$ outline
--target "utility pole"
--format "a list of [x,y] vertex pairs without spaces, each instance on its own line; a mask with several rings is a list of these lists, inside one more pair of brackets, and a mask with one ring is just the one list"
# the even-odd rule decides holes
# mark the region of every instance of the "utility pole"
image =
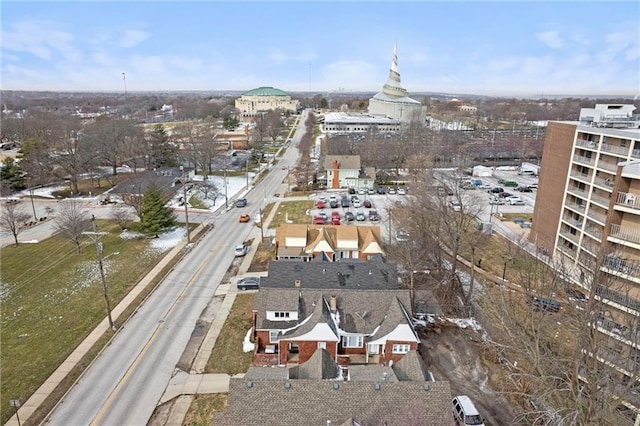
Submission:
[[105,276],[103,264],[103,245],[99,240],[99,236],[108,234],[105,232],[97,232],[97,228],[96,223],[95,216],[92,217],[93,232],[83,232],[83,234],[92,235],[94,240],[96,244],[97,256],[97,262],[101,278],[103,288],[103,292],[109,325],[114,332],[116,328],[112,318],[111,309],[109,300],[108,295],[108,289]]
[[35,204],[34,206],[33,195],[33,189],[29,188],[30,197],[33,211],[34,219],[36,221],[38,221],[38,219],[36,215]]
[[225,196],[225,209],[228,208],[228,193],[227,186],[226,161],[224,166],[223,173],[224,182]]
[[186,171],[182,165],[181,167],[182,173],[183,195],[183,199],[185,211],[185,221],[187,237],[187,244],[191,243],[190,236],[190,230],[188,218],[188,214],[187,191],[187,186]]
[[126,76],[124,72],[122,74],[123,78],[124,90],[124,94],[126,97],[127,93],[126,80]]
[[246,188],[248,191],[249,181],[249,174],[248,169],[249,157],[247,157],[246,160],[246,167],[245,165],[246,173]]

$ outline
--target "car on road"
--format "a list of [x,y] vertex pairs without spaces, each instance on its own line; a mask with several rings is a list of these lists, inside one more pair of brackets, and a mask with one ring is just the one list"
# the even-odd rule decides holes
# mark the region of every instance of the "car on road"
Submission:
[[364,207],[367,208],[371,208],[372,206],[372,204],[370,200],[365,200],[364,203]]
[[250,216],[247,214],[241,214],[239,218],[239,222],[242,223],[246,223],[250,221]]
[[366,220],[366,216],[364,212],[362,211],[358,211],[356,214],[356,220],[359,221],[364,221]]
[[251,289],[255,289],[255,290],[259,289],[260,285],[260,277],[246,277],[239,279],[237,282],[237,287],[238,289],[243,291]]
[[234,252],[236,257],[239,257],[244,256],[248,253],[249,249],[249,245],[245,242],[243,242],[235,247],[235,251]]
[[516,191],[523,192],[532,192],[532,189],[528,186],[520,186],[516,188]]
[[345,220],[349,222],[351,222],[355,220],[355,215],[351,212],[349,211],[345,213]]
[[379,221],[379,219],[380,219],[378,214],[377,211],[373,210],[370,210],[369,213],[369,220],[372,221]]
[[247,199],[245,198],[238,198],[235,204],[237,208],[241,208],[246,206],[247,204]]

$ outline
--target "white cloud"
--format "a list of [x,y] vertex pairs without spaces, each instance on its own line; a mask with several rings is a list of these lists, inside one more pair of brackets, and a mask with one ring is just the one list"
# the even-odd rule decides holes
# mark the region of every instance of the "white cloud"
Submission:
[[28,53],[41,59],[45,60],[49,60],[53,58],[56,52],[63,55],[66,60],[76,61],[82,58],[82,54],[72,46],[73,36],[71,33],[58,29],[55,25],[45,22],[33,21],[35,22],[23,21],[14,24],[11,29],[2,31],[2,48],[13,51]]
[[144,31],[138,30],[125,30],[119,40],[119,46],[125,48],[129,48],[133,47],[137,45],[148,38],[149,38],[150,34]]
[[541,32],[536,34],[536,38],[552,49],[559,49],[565,46],[564,42],[561,38],[559,33],[556,31],[548,31],[546,32]]

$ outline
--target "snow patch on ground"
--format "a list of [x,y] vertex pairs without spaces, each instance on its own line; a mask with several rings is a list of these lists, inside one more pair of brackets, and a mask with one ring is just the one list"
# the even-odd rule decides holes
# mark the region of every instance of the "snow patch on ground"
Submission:
[[255,350],[255,344],[250,341],[250,337],[252,329],[251,327],[250,329],[248,329],[243,341],[243,353],[247,353],[251,352]]
[[168,250],[178,245],[180,241],[184,239],[186,235],[186,229],[182,227],[175,229],[172,231],[159,235],[159,237],[152,240],[150,245],[152,249],[161,250]]

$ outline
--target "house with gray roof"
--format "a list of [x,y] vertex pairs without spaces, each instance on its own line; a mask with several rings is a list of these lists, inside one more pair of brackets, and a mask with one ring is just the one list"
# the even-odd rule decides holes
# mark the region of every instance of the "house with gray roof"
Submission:
[[187,171],[185,177],[185,172],[178,167],[164,167],[153,170],[150,170],[130,175],[130,178],[120,183],[109,191],[109,197],[114,196],[119,198],[123,201],[128,203],[131,199],[143,197],[146,192],[149,185],[153,182],[161,190],[167,199],[173,198],[178,191],[182,189],[183,181],[188,180],[192,171]]
[[328,188],[370,188],[374,186],[376,173],[375,168],[371,167],[364,168],[361,165],[360,155],[326,155],[324,162],[324,168],[326,172],[326,180]]
[[372,365],[351,366],[345,375],[330,354],[325,349],[317,349],[311,358],[297,367],[251,367],[243,378],[231,377],[228,398],[228,405],[225,412],[215,414],[213,421],[215,425],[263,425],[267,424],[290,425],[414,425],[452,425],[451,392],[448,382],[433,381],[420,355],[415,351],[410,352],[392,366]]

